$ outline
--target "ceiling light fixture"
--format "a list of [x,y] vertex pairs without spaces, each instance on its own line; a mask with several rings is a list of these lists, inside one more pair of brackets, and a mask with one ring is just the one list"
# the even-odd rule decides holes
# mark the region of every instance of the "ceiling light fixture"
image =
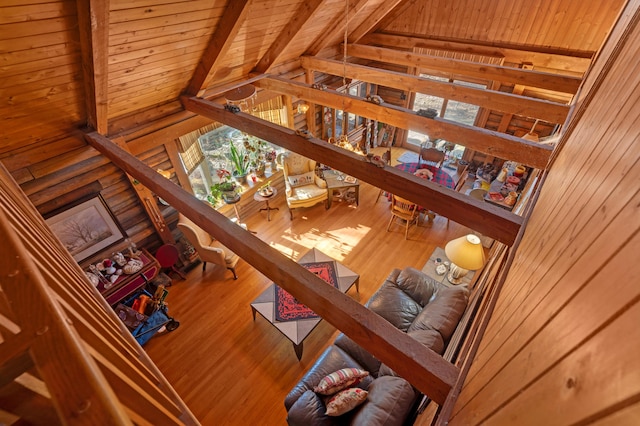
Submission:
[[224,93],[224,97],[227,102],[227,104],[239,107],[244,113],[248,110],[250,105],[253,110],[255,100],[257,95],[257,91],[256,87],[251,84],[248,84],[228,91]]

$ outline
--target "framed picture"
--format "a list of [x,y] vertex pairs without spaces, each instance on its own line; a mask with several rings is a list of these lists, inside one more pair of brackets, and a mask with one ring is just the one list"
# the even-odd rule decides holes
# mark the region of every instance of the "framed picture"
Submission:
[[77,262],[81,261],[122,240],[126,237],[100,194],[90,198],[47,218],[46,222]]

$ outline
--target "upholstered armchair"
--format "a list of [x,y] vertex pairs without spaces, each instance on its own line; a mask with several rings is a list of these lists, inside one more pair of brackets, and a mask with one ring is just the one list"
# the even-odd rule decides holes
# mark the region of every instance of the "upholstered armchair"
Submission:
[[328,195],[326,182],[315,173],[316,161],[310,159],[293,152],[289,152],[282,156],[282,162],[286,192],[286,200],[290,214],[291,219],[293,219],[293,209],[313,206],[318,203],[325,201],[325,207]]
[[177,225],[185,237],[194,248],[203,262],[203,272],[205,271],[207,262],[224,266],[232,272],[234,279],[238,279],[235,269],[239,256],[232,252],[218,241],[213,238],[205,231],[180,212],[179,220]]

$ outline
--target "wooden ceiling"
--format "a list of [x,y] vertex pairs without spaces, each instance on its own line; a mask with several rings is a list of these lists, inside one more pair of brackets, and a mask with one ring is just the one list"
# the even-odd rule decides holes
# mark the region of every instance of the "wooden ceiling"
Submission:
[[284,74],[298,68],[300,55],[327,57],[339,55],[346,28],[348,41],[375,44],[383,36],[396,49],[394,36],[418,38],[417,46],[472,42],[487,49],[522,49],[543,54],[550,58],[560,53],[573,60],[564,64],[538,61],[540,70],[581,74],[603,41],[623,4],[623,0],[602,1],[542,0],[536,2],[497,0],[408,0],[114,0],[110,1],[42,0],[5,0],[0,7],[0,51],[2,55],[0,87],[3,131],[0,137],[0,158],[31,144],[60,140],[88,122],[108,135],[123,128],[122,122],[136,125],[183,109],[178,100],[181,94],[205,87],[214,87],[246,78],[252,73]]

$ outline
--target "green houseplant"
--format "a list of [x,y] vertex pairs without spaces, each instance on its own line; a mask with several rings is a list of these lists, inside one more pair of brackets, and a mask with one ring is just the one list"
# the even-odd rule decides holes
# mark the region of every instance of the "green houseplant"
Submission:
[[250,160],[249,156],[245,152],[245,151],[242,147],[238,148],[233,142],[234,141],[229,141],[229,158],[234,168],[233,175],[241,179],[246,179],[246,176],[249,174]]

